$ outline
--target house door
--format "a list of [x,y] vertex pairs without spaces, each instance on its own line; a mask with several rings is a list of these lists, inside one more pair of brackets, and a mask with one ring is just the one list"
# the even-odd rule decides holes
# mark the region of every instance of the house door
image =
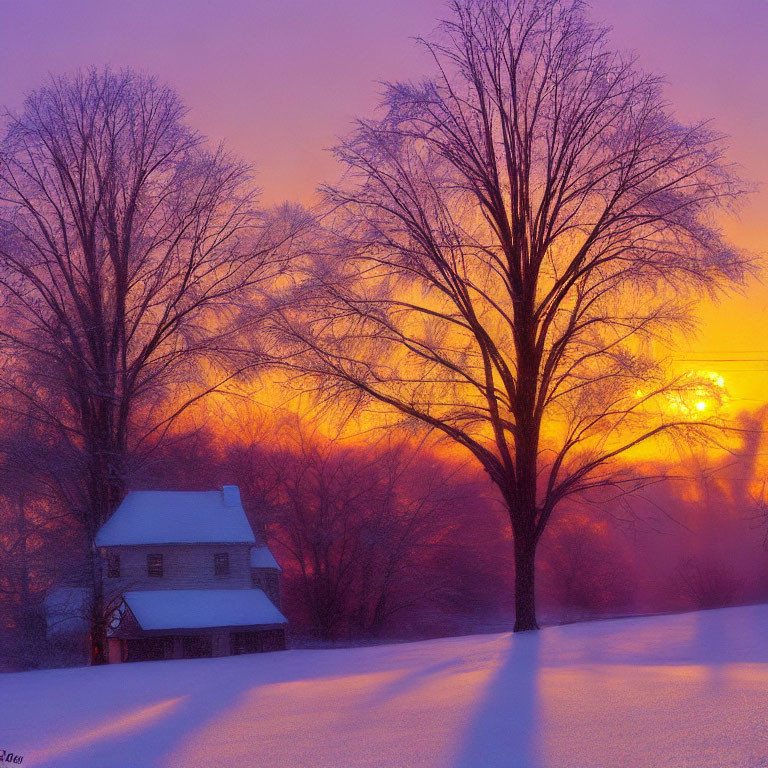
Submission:
[[212,640],[212,636],[208,634],[192,635],[182,637],[182,644],[183,658],[203,658],[212,657],[213,653]]
[[154,637],[126,640],[126,661],[130,662],[135,661],[139,661],[162,660],[168,658],[172,658],[173,646],[173,638],[161,636],[159,637]]
[[285,635],[283,629],[273,630],[242,632],[234,632],[230,634],[230,651],[232,655],[236,655],[248,653],[258,653],[285,649]]
[[251,653],[258,653],[262,652],[262,646],[260,632],[232,632],[230,635],[230,654],[237,655]]

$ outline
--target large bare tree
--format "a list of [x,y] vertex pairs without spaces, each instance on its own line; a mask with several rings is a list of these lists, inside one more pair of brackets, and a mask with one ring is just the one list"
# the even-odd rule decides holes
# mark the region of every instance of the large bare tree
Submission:
[[423,610],[446,591],[445,585],[427,577],[436,551],[449,550],[448,535],[461,520],[458,511],[467,504],[468,491],[447,467],[437,465],[420,446],[390,439],[374,447],[353,447],[322,436],[319,430],[295,418],[287,423],[289,439],[266,455],[259,473],[268,485],[266,496],[274,511],[274,524],[269,531],[281,550],[290,556],[292,576],[314,632],[324,639],[337,638],[342,631],[359,636],[379,635],[394,617],[417,605]]
[[[222,354],[232,346],[233,320],[254,319],[244,304],[257,305],[264,287],[284,270],[296,221],[259,213],[248,167],[219,148],[213,150],[184,121],[186,111],[174,92],[151,78],[130,72],[95,71],[54,79],[28,97],[19,115],[6,114],[6,132],[0,150],[0,285],[4,297],[0,339],[6,358],[4,382],[14,408],[25,407],[35,418],[55,429],[79,458],[76,515],[93,547],[93,536],[122,498],[130,461],[161,438],[180,411],[232,375],[221,368]],[[92,553],[94,660],[101,660],[104,646],[98,558]]]
[[743,189],[724,159],[723,139],[706,124],[681,125],[663,99],[661,80],[641,72],[633,58],[611,51],[606,30],[589,22],[581,0],[455,0],[434,38],[423,43],[436,65],[432,80],[388,85],[379,118],[361,121],[335,152],[347,171],[340,186],[328,189],[331,227],[339,241],[308,278],[302,312],[284,316],[299,367],[334,395],[345,390],[378,402],[447,436],[475,456],[498,488],[508,510],[515,543],[516,630],[537,629],[534,582],[536,546],[559,503],[599,487],[623,492],[643,481],[620,459],[660,433],[676,434],[711,421],[692,404],[708,384],[694,375],[670,378],[662,350],[680,326],[689,328],[693,302],[743,278],[748,261],[724,239],[715,221],[719,208],[729,208]]

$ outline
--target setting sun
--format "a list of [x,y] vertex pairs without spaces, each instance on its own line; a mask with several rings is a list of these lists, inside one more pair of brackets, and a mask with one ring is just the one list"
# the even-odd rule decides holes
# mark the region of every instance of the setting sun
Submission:
[[729,402],[730,398],[723,376],[716,372],[710,371],[690,371],[682,377],[678,387],[666,395],[668,411],[695,418],[701,415],[709,416],[718,414]]

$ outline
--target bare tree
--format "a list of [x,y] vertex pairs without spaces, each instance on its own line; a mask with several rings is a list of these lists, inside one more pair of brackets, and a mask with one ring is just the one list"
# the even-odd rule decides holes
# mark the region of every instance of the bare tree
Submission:
[[446,466],[430,460],[422,445],[388,439],[375,446],[350,445],[324,436],[317,426],[293,417],[285,421],[279,448],[274,442],[260,457],[265,496],[272,510],[269,536],[291,560],[285,562],[287,579],[296,585],[296,590],[313,631],[323,639],[335,639],[341,634],[375,636],[391,625],[392,619],[410,607],[427,605],[444,587],[439,576],[429,573],[435,553],[445,547],[453,527],[445,522],[453,511],[456,526],[468,492]]
[[9,615],[10,622],[0,620],[0,624],[13,623],[13,632],[4,627],[7,637],[14,638],[16,647],[15,658],[25,666],[39,663],[40,639],[44,632],[39,625],[42,605],[42,597],[46,584],[46,556],[51,554],[50,547],[46,547],[46,529],[49,524],[44,511],[35,508],[35,504],[23,490],[17,488],[0,496],[0,615],[4,608]]
[[445,585],[430,565],[437,550],[453,548],[450,541],[451,528],[460,526],[462,510],[471,491],[457,482],[457,470],[448,468],[430,457],[424,446],[388,440],[374,452],[371,461],[377,480],[366,514],[360,522],[359,538],[362,554],[354,587],[355,593],[352,620],[360,633],[378,636],[392,619],[408,608],[418,606],[422,608],[445,590]]
[[16,420],[5,418],[0,443],[0,558],[0,625],[3,625],[8,657],[23,666],[38,666],[44,659],[45,626],[43,612],[43,599],[48,588],[68,568],[77,571],[82,562],[77,556],[78,532],[70,529],[59,495],[52,493],[51,485],[57,481],[48,453],[52,447],[37,424],[29,418]]
[[[93,70],[73,77],[54,79],[28,97],[20,115],[6,115],[7,129],[0,151],[0,281],[5,299],[0,336],[7,358],[5,384],[15,407],[21,405],[64,438],[79,458],[77,516],[92,546],[95,532],[121,500],[131,459],[158,442],[182,410],[233,375],[220,367],[244,301],[258,306],[260,291],[284,270],[295,222],[258,213],[248,167],[219,149],[212,149],[184,123],[185,110],[174,92],[154,80],[128,71]],[[98,559],[92,551],[94,661],[102,661],[104,644]]]
[[609,528],[607,521],[569,509],[568,514],[557,517],[548,528],[540,546],[538,583],[542,585],[541,592],[550,605],[557,608],[561,618],[581,618],[607,612],[630,612],[634,607],[633,599],[638,587],[635,563],[631,557],[630,543],[622,532],[616,530],[616,526]]
[[712,294],[744,276],[749,260],[725,241],[713,219],[720,208],[728,208],[744,190],[723,159],[723,139],[706,124],[682,125],[663,101],[661,80],[640,71],[633,59],[610,50],[606,30],[587,21],[581,0],[454,0],[451,14],[431,41],[421,41],[435,61],[436,77],[425,82],[388,85],[380,119],[362,121],[335,152],[348,171],[341,186],[328,189],[331,227],[340,241],[309,275],[301,313],[284,313],[281,330],[293,341],[296,364],[333,398],[345,392],[390,406],[405,417],[439,431],[474,455],[497,486],[508,510],[515,543],[516,630],[537,629],[534,583],[536,545],[561,501],[600,486],[625,492],[643,481],[615,461],[659,433],[682,434],[715,421],[697,412],[689,398],[707,384],[694,376],[670,377],[662,352],[676,329],[691,327],[690,308],[702,293]]
[[675,585],[680,591],[685,601],[686,607],[691,607],[695,610],[717,608],[738,605],[745,593],[745,583],[733,571],[731,566],[718,561],[715,553],[711,552],[707,557],[689,557],[682,561],[675,572]]

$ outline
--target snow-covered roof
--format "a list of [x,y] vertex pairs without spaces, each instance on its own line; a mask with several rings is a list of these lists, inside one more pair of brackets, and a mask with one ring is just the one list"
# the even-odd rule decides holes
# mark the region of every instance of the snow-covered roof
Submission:
[[200,492],[154,491],[136,491],[129,493],[112,516],[97,533],[95,543],[100,547],[151,544],[232,543],[255,543],[255,538],[242,506],[238,486],[224,486],[221,490]]
[[282,570],[267,546],[256,546],[251,549],[250,558],[250,563],[251,567],[273,569],[280,571]]
[[131,591],[124,594],[125,601],[143,630],[186,629],[235,626],[286,624],[286,620],[261,589],[255,589]]
[[89,624],[88,617],[90,610],[90,594],[88,589],[80,587],[62,587],[53,588],[46,596],[44,602],[47,630],[49,635],[76,633],[87,631]]

